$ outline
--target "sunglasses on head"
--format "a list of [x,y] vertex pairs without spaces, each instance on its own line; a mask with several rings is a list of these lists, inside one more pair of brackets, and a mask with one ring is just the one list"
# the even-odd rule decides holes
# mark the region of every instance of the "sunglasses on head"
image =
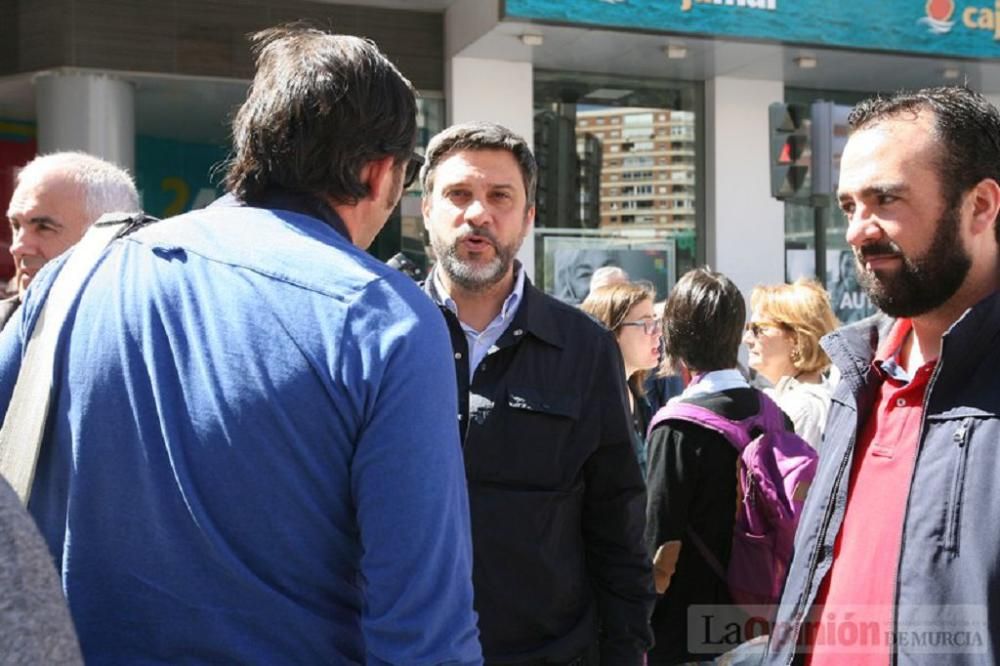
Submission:
[[424,163],[424,157],[418,153],[413,152],[410,157],[405,168],[404,183],[404,188],[409,188],[415,181],[419,175],[421,167]]

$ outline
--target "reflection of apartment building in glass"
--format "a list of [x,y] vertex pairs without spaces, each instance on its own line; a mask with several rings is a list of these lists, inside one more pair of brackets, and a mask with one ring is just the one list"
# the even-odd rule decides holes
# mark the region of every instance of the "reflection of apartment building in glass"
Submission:
[[[609,108],[578,110],[576,128],[578,136],[591,135],[601,143],[602,162],[599,198],[601,227],[654,227],[679,231],[693,229],[695,225],[695,147],[694,116],[691,112],[644,108]],[[582,182],[581,201],[588,197],[586,183]]]
[[578,197],[580,226],[586,228],[598,228],[601,223],[601,183],[603,163],[603,147],[599,138],[591,133],[578,133],[576,149],[579,169],[577,193]]
[[536,115],[535,130],[535,153],[539,168],[539,177],[536,193],[536,227],[580,227],[577,215],[577,180],[578,164],[572,117],[563,112],[547,110]]

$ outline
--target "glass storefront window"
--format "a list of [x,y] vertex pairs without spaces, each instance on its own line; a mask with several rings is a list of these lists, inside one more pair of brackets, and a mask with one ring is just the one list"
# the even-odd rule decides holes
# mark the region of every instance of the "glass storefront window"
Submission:
[[548,294],[577,305],[587,294],[591,272],[602,265],[619,265],[634,279],[650,280],[657,288],[657,299],[664,299],[678,276],[698,263],[698,239],[701,227],[697,172],[701,148],[696,127],[700,105],[700,90],[695,84],[538,70],[534,78],[535,120],[534,151],[540,167],[535,228],[536,281]]

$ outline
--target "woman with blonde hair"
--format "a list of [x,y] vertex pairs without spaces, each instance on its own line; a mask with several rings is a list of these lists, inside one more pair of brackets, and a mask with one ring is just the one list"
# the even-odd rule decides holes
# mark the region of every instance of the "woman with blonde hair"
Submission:
[[644,475],[646,462],[645,441],[645,430],[651,416],[651,410],[644,397],[644,385],[648,372],[659,364],[661,337],[661,323],[654,311],[655,291],[652,286],[644,283],[626,282],[598,288],[589,294],[580,307],[614,333],[622,353],[633,424],[633,444]]
[[838,326],[827,292],[815,281],[800,279],[793,283],[756,287],[751,294],[751,315],[743,339],[749,350],[749,365],[773,386],[765,390],[791,419],[798,434],[815,448],[819,447],[826,421],[832,390],[825,373],[831,362],[819,344],[819,339]]

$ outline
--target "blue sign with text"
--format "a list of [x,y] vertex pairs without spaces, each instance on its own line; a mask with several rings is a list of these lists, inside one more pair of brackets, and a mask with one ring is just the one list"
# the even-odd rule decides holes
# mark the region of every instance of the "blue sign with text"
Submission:
[[852,2],[831,2],[827,0],[505,0],[505,17],[593,26],[629,28],[711,36],[724,36],[826,46],[848,47],[897,52],[980,58],[1000,58],[1000,0],[856,0]]

